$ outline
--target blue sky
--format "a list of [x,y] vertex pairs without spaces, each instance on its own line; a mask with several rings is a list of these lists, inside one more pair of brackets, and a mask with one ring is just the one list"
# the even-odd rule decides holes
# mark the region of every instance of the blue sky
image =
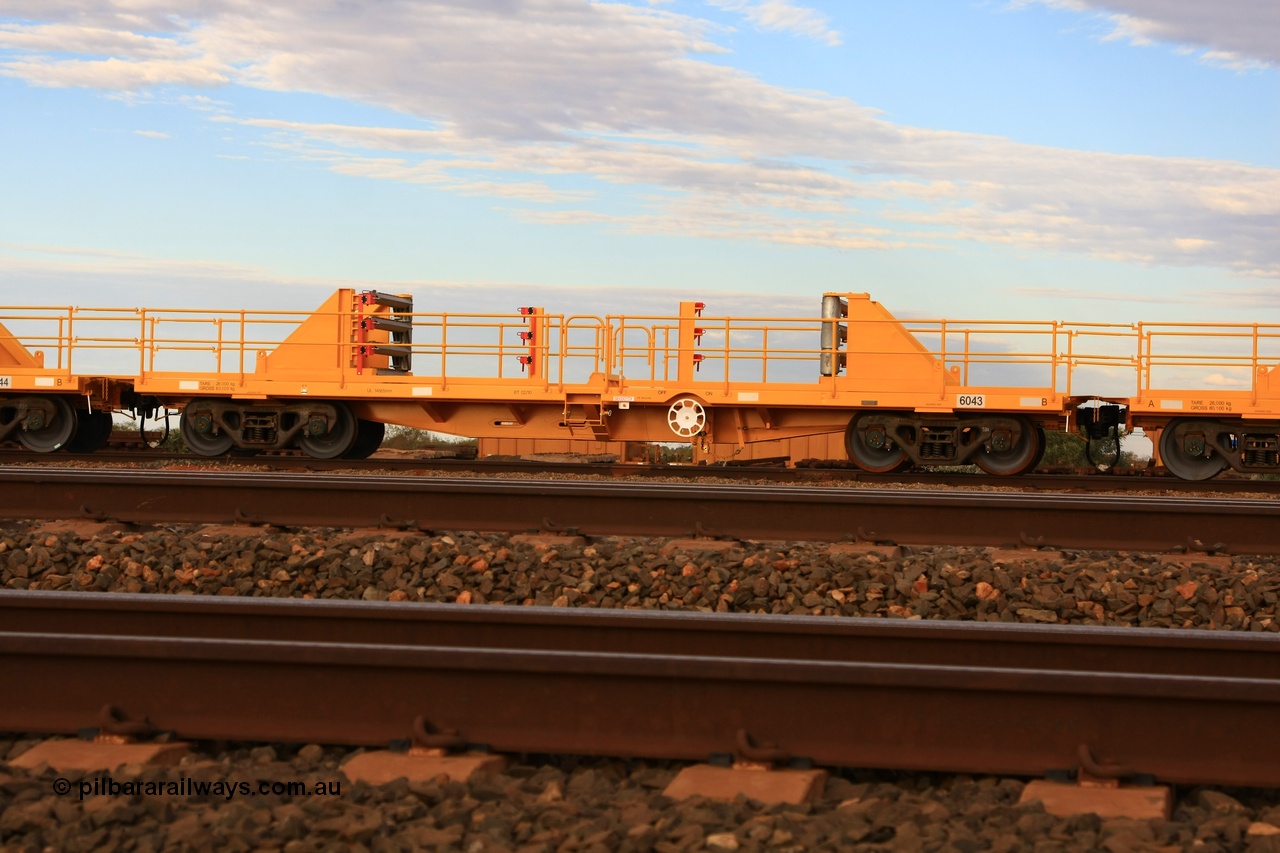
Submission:
[[717,313],[815,312],[822,291],[867,291],[901,316],[1091,320],[1280,321],[1280,15],[1273,0],[898,0],[894,2],[476,0],[403,2],[198,0],[0,0],[0,302],[309,309],[338,285],[414,292],[421,310],[504,310],[534,301],[564,312],[672,311],[678,298],[705,298]]

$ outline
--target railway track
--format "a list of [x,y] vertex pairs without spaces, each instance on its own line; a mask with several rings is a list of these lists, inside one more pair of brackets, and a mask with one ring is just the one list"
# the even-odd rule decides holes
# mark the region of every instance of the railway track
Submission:
[[1254,479],[1224,474],[1210,481],[1186,481],[1154,468],[1119,469],[1107,472],[1073,469],[1046,470],[1012,478],[967,471],[910,471],[880,475],[837,464],[790,467],[782,465],[694,465],[598,462],[546,461],[522,459],[476,459],[437,457],[380,456],[359,460],[321,460],[296,452],[237,457],[204,458],[139,449],[108,449],[91,454],[39,454],[11,448],[0,448],[0,466],[13,465],[63,463],[67,465],[192,466],[213,470],[260,470],[338,472],[429,472],[449,474],[604,477],[638,479],[719,479],[785,483],[846,482],[873,485],[913,485],[923,487],[999,488],[1032,491],[1129,492],[1170,492],[1190,494],[1280,494],[1280,479]]
[[[1029,775],[1076,767],[1085,755],[1101,772],[1151,774],[1162,782],[1280,786],[1280,741],[1264,736],[1280,709],[1280,637],[1157,631],[652,613],[626,613],[328,602],[230,600],[184,597],[0,592],[0,667],[14,700],[0,704],[0,730],[68,733],[96,723],[105,705],[186,738],[381,745],[411,735],[416,717],[497,751],[704,759],[719,752],[837,766]],[[1191,726],[1195,748],[1178,749]]]
[[831,541],[852,539],[903,544],[1043,547],[1262,554],[1280,554],[1280,543],[1272,533],[1280,516],[1280,501],[1247,499],[1054,494],[754,484],[605,482],[572,480],[466,478],[342,474],[25,468],[0,468],[0,517],[39,519],[77,518],[146,523],[245,523],[290,526],[385,527],[443,530],[578,532],[585,535],[715,536],[732,538]]

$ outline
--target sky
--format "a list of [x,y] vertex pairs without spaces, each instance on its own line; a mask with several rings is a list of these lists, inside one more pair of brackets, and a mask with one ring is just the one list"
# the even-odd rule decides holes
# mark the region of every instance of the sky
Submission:
[[1280,323],[1280,6],[1273,0],[668,0],[273,0],[0,0],[0,303],[312,309],[340,285],[413,293],[418,311],[506,311],[531,302],[562,313],[673,312],[678,299],[705,299],[712,313],[816,313],[823,291],[868,292],[899,316],[1090,321],[1203,320]]

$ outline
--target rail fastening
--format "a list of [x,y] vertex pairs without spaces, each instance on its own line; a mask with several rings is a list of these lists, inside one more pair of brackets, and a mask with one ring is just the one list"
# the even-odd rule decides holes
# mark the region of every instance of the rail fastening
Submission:
[[1280,785],[1280,740],[1269,736],[1280,711],[1280,637],[1204,632],[685,614],[616,614],[477,606],[324,602],[17,592],[0,595],[0,677],[11,697],[0,705],[0,730],[67,733],[92,725],[107,704],[185,738],[382,745],[408,736],[416,716],[496,751],[703,759],[733,750],[738,732],[819,765],[1026,775],[1073,768],[1083,746],[1103,765],[1126,766],[1164,782],[1264,786]]
[[1051,494],[957,490],[875,489],[830,485],[813,487],[695,483],[655,483],[321,474],[0,468],[0,518],[108,518],[129,522],[259,523],[287,526],[391,527],[514,532],[551,527],[573,528],[586,535],[685,536],[700,533],[737,538],[830,541],[856,538],[904,544],[994,546],[1034,544],[1074,549],[1193,550],[1241,554],[1280,554],[1280,500]]

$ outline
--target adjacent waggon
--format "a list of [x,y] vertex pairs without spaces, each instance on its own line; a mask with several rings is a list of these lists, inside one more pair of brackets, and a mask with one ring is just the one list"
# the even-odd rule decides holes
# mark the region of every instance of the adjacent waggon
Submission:
[[93,451],[107,441],[115,413],[146,416],[179,411],[181,437],[201,457],[296,447],[317,458],[364,458],[379,446],[387,423],[464,436],[738,444],[841,432],[849,460],[869,471],[972,464],[993,475],[1018,475],[1034,469],[1044,451],[1046,431],[1079,431],[1096,438],[1127,427],[1153,436],[1158,460],[1181,479],[1204,480],[1228,468],[1244,473],[1280,473],[1280,326],[1256,324],[1088,324],[1051,321],[946,321],[897,319],[865,293],[827,293],[812,317],[741,317],[709,312],[703,302],[681,302],[675,316],[556,315],[536,306],[498,314],[418,313],[409,295],[339,289],[315,312],[0,306],[0,440],[16,440],[32,451]]

